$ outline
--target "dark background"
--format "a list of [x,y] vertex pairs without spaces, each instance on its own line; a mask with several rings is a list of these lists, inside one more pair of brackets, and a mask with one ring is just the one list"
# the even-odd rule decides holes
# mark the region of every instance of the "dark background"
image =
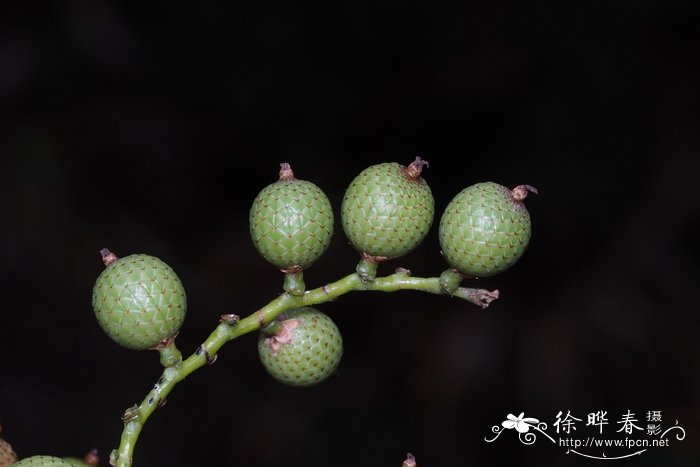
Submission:
[[[0,425],[19,454],[77,455],[97,446],[105,460],[118,443],[123,409],[140,401],[161,373],[156,354],[120,349],[97,327],[91,307],[91,288],[102,267],[98,251],[106,245],[118,254],[148,253],[162,258],[178,272],[188,292],[189,313],[177,343],[189,355],[216,325],[219,313],[248,314],[279,294],[282,277],[256,253],[248,236],[248,209],[257,192],[275,179],[280,161],[291,162],[298,177],[316,182],[329,196],[338,215],[344,188],[364,167],[384,161],[410,162],[418,154],[432,163],[424,174],[435,195],[437,217],[457,191],[476,182],[491,180],[510,186],[528,182],[541,190],[527,201],[534,222],[531,248],[514,268],[476,284],[502,293],[486,312],[463,301],[413,292],[350,295],[323,307],[343,330],[346,351],[338,374],[319,387],[300,391],[273,382],[258,362],[254,335],[245,336],[223,348],[216,365],[202,369],[178,386],[145,427],[135,453],[138,466],[399,466],[407,450],[415,453],[421,466],[594,465],[598,462],[575,457],[541,437],[534,446],[523,446],[510,431],[490,445],[483,438],[510,413],[536,417],[551,425],[560,409],[584,419],[589,411],[608,410],[611,438],[623,413],[631,409],[644,427],[647,410],[663,410],[663,427],[679,422],[688,437],[616,465],[694,466],[700,456],[700,359],[697,316],[700,146],[697,2],[525,2],[516,8],[497,2],[433,3],[334,2],[326,6],[301,6],[280,2],[196,2],[153,5],[82,0],[51,3],[5,2],[0,9],[0,187],[1,194]],[[311,288],[351,272],[357,260],[339,225],[329,250],[306,274]],[[427,240],[414,252],[381,268],[408,267],[417,275],[438,275],[445,266],[439,254],[436,222]],[[579,425],[580,438],[596,433]]]

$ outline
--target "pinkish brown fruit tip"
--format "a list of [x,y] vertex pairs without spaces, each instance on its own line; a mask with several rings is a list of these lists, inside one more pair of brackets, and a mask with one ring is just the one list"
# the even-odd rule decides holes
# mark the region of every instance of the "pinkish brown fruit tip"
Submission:
[[99,464],[99,454],[97,449],[93,449],[90,451],[84,456],[83,461],[88,465],[91,467],[97,467]]
[[538,190],[534,187],[529,185],[519,185],[512,190],[512,194],[513,198],[517,201],[523,201],[527,196],[529,191],[535,194],[538,194]]
[[118,257],[108,249],[104,248],[104,249],[100,250],[100,254],[101,254],[104,265],[107,267],[114,263],[114,262],[118,260]]
[[295,178],[294,174],[291,167],[289,163],[281,163],[280,165],[279,180],[282,181],[287,181],[294,180]]
[[407,456],[406,460],[403,462],[402,467],[416,467],[417,465],[415,457],[410,453],[408,453]]
[[407,178],[414,181],[419,179],[423,170],[423,167],[429,167],[429,163],[420,157],[416,157],[414,161],[408,166],[403,169],[404,172]]

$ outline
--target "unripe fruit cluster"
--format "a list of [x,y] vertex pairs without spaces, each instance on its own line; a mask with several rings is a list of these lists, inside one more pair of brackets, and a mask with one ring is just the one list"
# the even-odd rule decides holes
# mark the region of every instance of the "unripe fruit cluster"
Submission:
[[[364,282],[373,281],[377,262],[407,255],[424,240],[433,223],[434,199],[426,181],[420,176],[428,163],[418,158],[410,164],[384,163],[369,167],[352,180],[344,195],[341,208],[341,224],[349,242],[363,255],[357,272]],[[510,267],[521,257],[529,242],[531,234],[530,217],[523,202],[528,192],[537,192],[528,185],[521,185],[512,190],[488,181],[465,188],[449,203],[440,220],[439,241],[444,257],[451,268],[440,276],[440,285],[446,293],[455,293],[463,277],[482,277],[496,274]],[[119,259],[107,250],[102,250],[106,268],[98,278],[93,289],[93,305],[98,322],[111,339],[125,347],[140,350],[167,347],[179,331],[186,313],[185,291],[177,275],[167,264],[155,257],[141,254]],[[262,190],[253,201],[249,216],[251,237],[255,247],[266,260],[285,273],[285,292],[302,297],[305,291],[302,275],[329,247],[334,227],[333,211],[328,197],[313,183],[296,178],[289,164],[281,164],[279,179]],[[272,376],[283,383],[298,386],[311,386],[322,381],[336,370],[342,354],[342,340],[338,328],[325,314],[308,307],[283,313],[261,333],[258,348],[263,365]]]
[[[351,182],[344,195],[341,208],[341,223],[348,240],[363,256],[358,272],[363,280],[373,280],[373,275],[365,271],[366,264],[399,257],[411,252],[424,240],[433,222],[434,202],[431,191],[421,174],[427,162],[417,159],[406,167],[396,163],[383,163],[366,168]],[[489,276],[505,270],[517,261],[527,246],[530,236],[530,218],[522,202],[528,190],[537,191],[526,185],[511,190],[490,182],[475,185],[464,190],[455,197],[444,212],[440,223],[439,236],[444,257],[454,270],[443,276],[450,279],[450,292],[457,288],[461,277]],[[303,295],[303,288],[288,287],[290,276],[299,280],[300,272],[319,258],[329,245],[333,226],[332,210],[328,199],[316,185],[295,178],[288,164],[282,164],[279,180],[264,188],[254,200],[250,213],[250,232],[255,246],[264,258],[287,274],[284,290],[295,295]],[[304,308],[278,318],[275,334],[261,333],[259,344],[260,357],[267,371],[283,383],[300,386],[313,385],[328,377],[338,364],[342,350],[340,334],[328,317],[310,308]],[[324,346],[310,346],[309,342],[338,334]],[[313,325],[304,324],[313,315]]]
[[[385,163],[371,166],[363,171],[351,182],[344,195],[341,208],[341,223],[348,240],[365,258],[375,262],[400,257],[415,249],[425,238],[433,222],[434,202],[430,189],[421,175],[427,162],[417,159],[406,167],[396,163]],[[447,263],[465,276],[478,277],[493,275],[510,267],[520,258],[528,245],[531,233],[530,218],[523,201],[529,191],[537,192],[527,184],[511,190],[492,182],[476,184],[463,190],[450,202],[442,216],[439,231],[440,244]],[[328,199],[316,185],[295,178],[288,164],[282,164],[279,180],[263,189],[254,200],[250,213],[250,227],[254,245],[269,262],[286,272],[303,270],[312,264],[328,247],[333,227],[332,209]]]

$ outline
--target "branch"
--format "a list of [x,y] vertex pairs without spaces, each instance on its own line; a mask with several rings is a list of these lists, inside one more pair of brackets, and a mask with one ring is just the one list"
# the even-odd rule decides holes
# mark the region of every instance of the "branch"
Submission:
[[412,277],[409,270],[399,269],[394,274],[384,277],[379,277],[372,281],[363,281],[356,272],[337,281],[309,291],[299,296],[284,293],[244,319],[239,320],[236,315],[222,315],[220,323],[194,354],[185,360],[165,368],[161,377],[139,405],[127,409],[122,416],[124,425],[119,448],[110,454],[110,464],[117,467],[128,467],[132,465],[133,452],[142,428],[155,409],[164,405],[168,395],[178,383],[203,366],[214,362],[220,348],[227,342],[254,331],[271,322],[283,312],[305,306],[320,304],[331,301],[345,294],[355,291],[368,291],[391,292],[402,290],[414,290],[436,294],[449,295],[466,300],[483,308],[498,297],[498,291],[489,292],[485,290],[460,287],[451,293],[442,286],[438,277],[426,278]]

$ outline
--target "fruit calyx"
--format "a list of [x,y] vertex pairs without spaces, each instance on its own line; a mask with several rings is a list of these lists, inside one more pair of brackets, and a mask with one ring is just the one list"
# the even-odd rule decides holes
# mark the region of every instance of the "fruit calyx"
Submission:
[[100,250],[100,253],[105,267],[109,267],[112,264],[118,260],[118,257],[112,252],[108,249],[104,248]]
[[280,163],[279,181],[291,181],[296,179],[289,163]]
[[518,185],[511,191],[511,195],[516,202],[522,202],[527,196],[529,191],[535,194],[538,194],[538,190],[534,187],[529,185]]
[[413,162],[406,167],[403,167],[402,170],[405,175],[409,180],[414,181],[419,180],[423,169],[423,167],[429,167],[429,162],[422,159],[421,157],[417,156]]
[[377,264],[388,259],[388,257],[384,256],[377,256],[369,255],[369,254],[365,252],[361,252],[361,256],[362,260],[367,261],[367,262]]
[[376,277],[378,264],[382,261],[389,259],[385,256],[376,256],[370,255],[363,251],[361,254],[361,259],[356,267],[356,271],[363,283],[367,284],[373,282]]

